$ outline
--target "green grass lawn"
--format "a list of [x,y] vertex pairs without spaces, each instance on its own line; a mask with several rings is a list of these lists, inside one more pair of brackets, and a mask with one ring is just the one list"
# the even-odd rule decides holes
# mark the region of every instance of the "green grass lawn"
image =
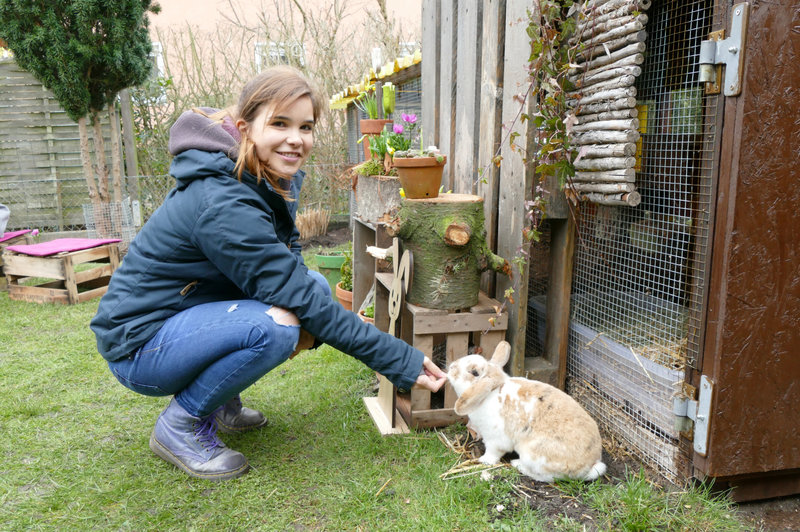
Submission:
[[[442,481],[441,476],[460,459],[431,431],[381,438],[367,413],[361,397],[371,395],[375,372],[328,346],[304,353],[273,371],[242,394],[247,405],[261,409],[271,422],[265,428],[241,436],[222,435],[225,443],[248,456],[253,469],[241,478],[219,483],[191,479],[150,452],[148,440],[154,421],[169,399],[139,396],[116,383],[96,348],[88,323],[96,309],[98,300],[72,306],[44,305],[12,301],[0,291],[0,454],[0,529],[275,530],[582,530],[582,525],[570,518],[546,518],[519,496],[517,473],[509,468],[495,469],[489,481],[474,475]],[[566,497],[573,497],[594,510],[598,527],[603,530],[744,530],[728,503],[694,487],[668,494],[639,475],[633,474],[617,483],[566,483],[559,487]],[[451,437],[466,431],[458,425],[444,431]]]

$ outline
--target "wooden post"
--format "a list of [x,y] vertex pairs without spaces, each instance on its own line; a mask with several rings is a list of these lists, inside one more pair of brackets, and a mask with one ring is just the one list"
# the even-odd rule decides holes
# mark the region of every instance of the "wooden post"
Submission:
[[563,390],[565,386],[570,310],[571,287],[575,239],[575,223],[571,215],[564,219],[558,220],[554,219],[550,220],[551,234],[551,262],[547,301],[547,313],[543,356],[557,372],[553,376],[556,382],[549,382]]
[[[499,189],[499,170],[492,160],[500,143],[502,132],[502,116],[503,56],[504,51],[503,42],[505,38],[505,0],[486,0],[483,7],[481,58],[480,115],[477,169],[477,194],[484,198],[484,213],[486,222],[487,244],[493,250],[497,250],[497,235],[498,213],[496,206]],[[495,276],[493,272],[488,272],[483,275],[481,289],[488,294],[494,294],[495,286]]]
[[423,60],[421,64],[422,106],[422,132],[432,143],[438,143],[439,135],[439,116],[440,78],[441,44],[439,39],[441,21],[440,2],[422,2],[422,39],[424,44],[423,51]]
[[458,68],[456,73],[455,118],[455,141],[450,164],[453,171],[453,181],[452,190],[457,193],[466,194],[474,194],[477,190],[474,178],[476,172],[480,116],[476,111],[479,107],[479,85],[481,78],[478,73],[481,63],[481,51],[480,42],[482,19],[482,3],[477,0],[461,0],[458,4],[458,30],[457,34]]
[[[458,25],[456,5],[455,0],[441,0],[440,5],[440,49],[439,78],[440,82],[438,103],[439,125],[436,143],[442,153],[449,154],[454,152],[455,114],[455,99],[457,64],[457,41]],[[444,169],[443,176],[443,184],[448,190],[454,188],[452,164],[447,164]],[[429,140],[423,139],[424,144],[430,144]]]
[[[503,216],[502,230],[498,232],[497,253],[502,256],[513,257],[523,245],[522,229],[525,222],[525,211],[524,200],[529,199],[534,176],[526,169],[519,151],[514,151],[507,143],[501,147],[501,159],[498,210]],[[509,127],[520,111],[517,95],[526,93],[528,86],[526,65],[530,56],[530,42],[525,26],[517,21],[527,19],[527,10],[534,7],[525,2],[507,2],[506,7],[506,25],[505,40],[502,124]],[[524,374],[525,336],[527,321],[526,305],[527,301],[527,266],[523,266],[523,271],[513,271],[514,281],[501,275],[497,279],[497,298],[503,300],[506,289],[515,287],[514,304],[508,305],[509,319],[507,338],[512,347],[509,370],[512,375],[519,376]],[[512,131],[519,133],[516,142],[524,146],[526,142],[526,125],[517,121],[513,126]],[[527,106],[524,112],[530,112]]]

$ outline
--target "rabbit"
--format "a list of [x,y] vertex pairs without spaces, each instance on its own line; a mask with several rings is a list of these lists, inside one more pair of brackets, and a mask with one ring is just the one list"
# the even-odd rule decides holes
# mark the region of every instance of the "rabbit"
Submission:
[[455,414],[468,416],[470,424],[484,440],[486,450],[479,460],[486,464],[496,464],[505,453],[516,451],[520,458],[510,462],[518,470],[538,481],[551,482],[559,477],[592,481],[605,473],[607,467],[602,461],[602,444],[597,424],[573,398],[549,384],[522,378],[511,378],[502,370],[510,355],[510,345],[504,341],[499,344],[490,361],[480,355],[467,355],[451,363],[448,370],[448,379],[458,397],[454,406]]

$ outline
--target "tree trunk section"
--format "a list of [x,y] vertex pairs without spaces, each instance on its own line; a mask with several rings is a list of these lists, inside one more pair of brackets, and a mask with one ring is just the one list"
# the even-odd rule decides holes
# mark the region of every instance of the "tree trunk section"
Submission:
[[113,197],[115,202],[119,203],[122,202],[122,163],[120,155],[121,151],[120,135],[117,127],[118,121],[114,101],[108,107],[108,113],[110,126],[111,142],[112,176]]
[[409,303],[428,308],[451,310],[465,309],[477,304],[480,285],[480,273],[490,268],[507,275],[511,270],[507,261],[491,252],[487,245],[484,222],[483,199],[479,196],[460,194],[443,194],[436,198],[403,200],[397,219],[398,225],[397,234],[405,248],[413,252],[413,277],[406,299]]

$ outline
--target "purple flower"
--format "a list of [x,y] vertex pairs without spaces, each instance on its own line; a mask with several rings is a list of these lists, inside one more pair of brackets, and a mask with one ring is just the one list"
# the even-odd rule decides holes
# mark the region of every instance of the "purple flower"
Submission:
[[404,130],[403,126],[399,124],[395,124],[394,123],[393,128],[394,133],[398,134],[402,134]]
[[402,113],[402,120],[407,123],[410,124],[416,123],[417,119],[417,118],[416,114],[410,114]]
[[31,236],[35,236],[34,237],[39,235],[39,231],[38,229],[34,229],[31,233]]

